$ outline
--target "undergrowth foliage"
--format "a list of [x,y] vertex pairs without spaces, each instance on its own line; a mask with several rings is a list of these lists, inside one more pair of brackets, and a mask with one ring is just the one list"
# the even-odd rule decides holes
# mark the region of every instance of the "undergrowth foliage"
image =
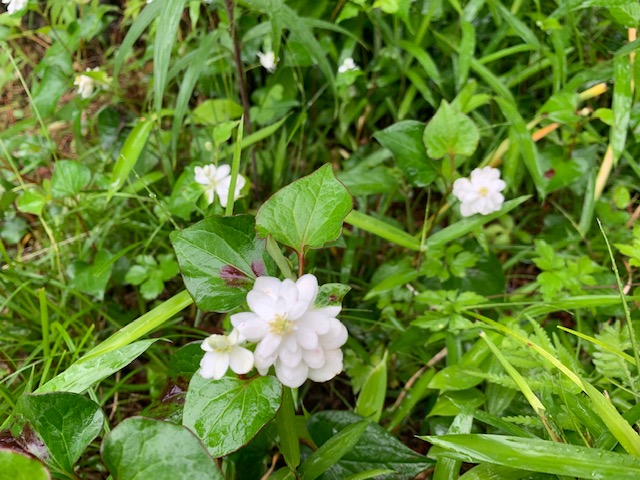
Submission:
[[0,479],[35,480],[52,478],[331,479],[640,478],[638,300],[635,271],[640,265],[639,130],[639,1],[361,0],[307,2],[303,0],[46,0],[2,0],[0,27]]

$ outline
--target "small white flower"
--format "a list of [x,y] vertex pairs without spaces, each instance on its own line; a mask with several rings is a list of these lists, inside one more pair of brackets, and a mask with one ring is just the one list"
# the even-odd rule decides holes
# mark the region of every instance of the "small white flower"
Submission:
[[282,384],[295,389],[303,384],[307,378],[317,382],[329,381],[343,370],[343,355],[340,347],[346,342],[348,335],[346,328],[336,317],[340,311],[340,307],[315,308],[314,304],[318,291],[317,277],[307,273],[294,282],[288,278],[283,281],[273,277],[263,276],[257,278],[254,286],[247,296],[247,302],[251,311],[232,315],[230,321],[248,341],[258,342],[254,354],[255,364],[260,374],[265,375],[271,366],[275,367],[276,376]]
[[[75,77],[74,85],[78,86],[78,94],[84,99],[88,98],[92,95],[94,90],[96,86],[96,81],[91,77],[87,75],[82,74]],[[86,68],[86,71],[96,71],[99,69],[97,67],[93,69]]]
[[28,2],[28,0],[2,0],[3,4],[7,5],[7,13],[12,14],[23,9],[27,6]]
[[344,73],[348,71],[351,71],[356,70],[359,68],[351,57],[346,57],[341,64],[338,69],[338,73]]
[[259,58],[260,63],[267,71],[273,73],[276,69],[277,64],[280,59],[275,57],[275,53],[273,51],[269,51],[264,53],[262,52],[258,52],[257,55]]
[[217,380],[223,377],[229,368],[237,374],[246,374],[253,368],[254,360],[252,352],[239,345],[243,340],[239,334],[238,330],[234,329],[228,336],[215,334],[210,336],[202,342],[201,348],[206,352],[200,363],[200,375],[204,378],[212,378]]
[[[218,195],[220,204],[224,207],[227,205],[231,180],[231,169],[229,165],[223,164],[218,167],[212,164],[201,167],[195,167],[195,181],[200,184],[205,186],[205,192],[208,204],[213,203],[216,194]],[[238,175],[236,181],[234,199],[238,198],[241,190],[247,182],[242,175]]]
[[500,171],[492,167],[488,166],[483,168],[477,168],[472,171],[469,179],[465,178],[461,178],[456,180],[453,185],[453,194],[461,203],[460,209],[462,216],[467,217],[477,213],[486,215],[500,210],[504,201],[504,197],[501,192],[506,186],[505,182],[500,179]]

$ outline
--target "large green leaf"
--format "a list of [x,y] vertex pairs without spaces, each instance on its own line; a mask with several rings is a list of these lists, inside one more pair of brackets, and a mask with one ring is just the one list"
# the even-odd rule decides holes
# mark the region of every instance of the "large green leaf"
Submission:
[[282,397],[282,386],[274,376],[261,376],[248,380],[225,377],[219,380],[204,379],[197,373],[190,382],[183,414],[183,425],[194,431],[214,457],[221,457],[238,449],[249,442],[267,422],[273,419],[281,405]]
[[191,480],[222,480],[223,477],[214,460],[194,435],[187,429],[178,425],[147,418],[135,417],[126,420],[117,426],[104,440],[101,448],[103,460],[115,480],[131,480],[143,478],[158,480],[173,480],[179,478],[187,478]]
[[50,480],[50,474],[42,463],[36,459],[12,450],[0,448],[0,478],[14,480]]
[[[433,465],[430,460],[408,448],[383,428],[374,423],[370,423],[356,445],[337,462],[326,471],[322,478],[328,480],[341,480],[355,474],[372,470],[391,470],[395,473],[379,478],[385,478],[397,480],[412,479],[419,473]],[[362,417],[347,411],[325,411],[313,415],[307,425],[310,434],[316,444],[322,445],[338,432],[362,420]]]
[[66,392],[81,393],[110,375],[125,367],[146,350],[151,345],[158,339],[149,339],[128,344],[120,348],[85,359],[80,359],[63,372],[52,379],[36,390],[36,393],[55,392],[65,391]]
[[[72,474],[74,464],[80,457],[90,442],[96,438],[101,431],[104,421],[104,415],[99,405],[79,394],[64,392],[42,394],[27,394],[20,397],[17,404],[15,412],[17,420],[12,432],[16,438],[21,437],[28,451],[56,469]],[[46,448],[43,449],[42,442]]]
[[391,151],[395,158],[398,166],[412,185],[419,187],[425,187],[431,184],[438,176],[438,170],[432,161],[428,158],[423,141],[424,123],[413,121],[402,121],[375,133],[374,136],[382,146]]
[[430,450],[429,457],[435,458],[443,457],[452,458],[471,463],[489,463],[519,468],[525,470],[582,478],[609,480],[614,479],[619,480],[640,478],[640,459],[628,455],[580,446],[565,444],[543,440],[484,434],[463,434],[459,435],[427,436],[421,438],[440,448]]
[[211,216],[183,230],[172,232],[171,239],[187,289],[199,307],[206,311],[228,312],[243,303],[257,276],[275,274],[275,264],[266,250],[266,242],[256,236],[254,218],[249,215],[239,215],[231,217]]
[[435,159],[447,156],[463,155],[468,156],[473,154],[477,147],[480,135],[478,129],[472,120],[468,116],[452,107],[445,101],[443,101],[437,111],[424,130],[424,142],[428,156]]
[[80,162],[67,160],[62,160],[55,163],[52,179],[52,197],[75,196],[91,181],[91,170]]
[[340,235],[344,219],[353,207],[352,198],[346,189],[334,176],[331,165],[327,164],[312,174],[296,181],[280,190],[265,202],[258,212],[256,219],[256,230],[261,237],[272,235],[275,240],[292,248],[302,254],[306,248],[320,248],[326,243],[337,239]]

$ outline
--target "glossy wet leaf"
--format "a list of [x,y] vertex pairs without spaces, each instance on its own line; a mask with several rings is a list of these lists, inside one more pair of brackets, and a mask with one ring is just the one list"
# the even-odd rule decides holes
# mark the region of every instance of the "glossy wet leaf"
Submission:
[[427,155],[433,159],[437,159],[447,156],[463,155],[468,156],[473,154],[477,146],[480,136],[479,131],[474,122],[468,116],[452,107],[444,100],[437,111],[424,130],[423,140],[426,147]]
[[272,235],[275,240],[294,249],[298,252],[303,252],[308,248],[321,248],[324,244],[337,239],[340,235],[344,219],[353,207],[352,199],[348,191],[334,176],[331,165],[327,164],[309,175],[281,189],[263,204],[256,217],[256,230],[261,237]]
[[512,467],[516,464],[519,469],[574,477],[606,480],[613,479],[619,480],[640,478],[640,459],[618,453],[543,440],[484,434],[462,434],[458,435],[428,436],[419,437],[440,448],[429,451],[429,458],[447,457],[471,463],[490,463]]
[[191,380],[187,394],[183,417],[183,425],[192,430],[204,444],[211,455],[217,458],[235,451],[250,441],[268,421],[274,418],[282,402],[282,386],[274,376],[260,376],[247,380],[225,377],[219,380],[204,379],[197,373]]
[[[342,480],[351,475],[372,470],[391,470],[395,473],[380,478],[399,480],[413,479],[417,474],[433,465],[432,461],[417,453],[407,447],[385,429],[374,423],[369,423],[356,445],[337,462],[324,472],[322,479]],[[339,431],[362,420],[360,416],[347,411],[325,411],[312,415],[307,425],[309,432],[317,445],[321,446]]]
[[[73,472],[73,466],[83,453],[90,442],[96,438],[102,429],[104,421],[104,415],[99,405],[85,397],[74,393],[62,392],[39,394],[29,394],[21,396],[16,406],[15,414],[18,421],[12,430],[13,436],[22,438],[26,448],[33,454],[56,469],[71,473]],[[45,444],[43,449],[40,439]]]
[[358,397],[354,412],[364,417],[368,417],[378,423],[383,409],[387,391],[387,351],[384,356],[378,364],[374,366],[364,383]]
[[102,458],[115,480],[131,480],[143,478],[158,480],[171,480],[181,478],[187,478],[191,480],[222,480],[223,477],[214,460],[193,433],[184,427],[153,419],[134,417],[124,421],[108,434],[102,443]]
[[391,151],[395,158],[398,166],[412,185],[419,187],[425,187],[431,184],[438,176],[438,171],[436,167],[427,155],[423,141],[424,123],[408,120],[399,122],[375,133],[374,136],[382,146]]
[[77,361],[67,369],[36,390],[37,393],[60,391],[81,393],[110,375],[122,369],[145,351],[151,345],[158,339],[149,339],[132,343],[108,352]]
[[52,179],[52,197],[76,196],[82,189],[88,185],[91,180],[91,170],[85,165],[77,161],[61,160],[56,163],[54,169]]
[[253,217],[249,215],[238,215],[233,217],[211,216],[185,229],[172,232],[171,239],[187,289],[199,307],[204,310],[221,312],[230,311],[244,302],[247,292],[251,289],[256,276],[275,275],[276,269],[273,261],[266,251],[266,242],[256,236]]
[[0,448],[0,478],[15,480],[48,480],[51,478],[48,471],[44,465],[35,458],[17,452],[9,449]]

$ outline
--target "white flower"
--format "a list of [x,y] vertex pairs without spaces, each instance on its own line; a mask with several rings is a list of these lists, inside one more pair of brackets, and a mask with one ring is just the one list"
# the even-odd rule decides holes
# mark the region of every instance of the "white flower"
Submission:
[[[205,186],[205,193],[209,204],[213,203],[216,194],[218,195],[221,206],[226,207],[228,201],[231,178],[231,169],[229,165],[223,164],[218,167],[212,164],[201,167],[195,167],[195,181]],[[247,182],[242,175],[238,175],[236,181],[234,199],[238,198],[241,190]]]
[[467,217],[477,213],[486,215],[500,210],[504,201],[504,197],[501,192],[506,186],[505,182],[500,179],[500,171],[492,167],[488,166],[487,167],[474,169],[471,173],[470,179],[464,178],[457,179],[453,185],[453,194],[461,203],[460,209],[462,216]]
[[7,13],[12,14],[23,9],[27,6],[28,2],[28,0],[2,0],[2,4],[8,5],[7,8]]
[[262,52],[258,52],[257,55],[262,66],[264,68],[269,72],[275,72],[276,68],[279,58],[275,58],[275,54],[272,50],[264,53]]
[[[96,85],[95,86],[96,81],[91,77],[83,74],[75,77],[74,85],[78,86],[78,94],[84,99],[88,98],[92,95]],[[96,71],[99,69],[97,67],[93,69],[86,68],[86,71]]]
[[338,69],[338,73],[344,73],[348,71],[351,71],[356,70],[359,68],[351,57],[346,57],[341,64]]
[[243,340],[239,334],[238,330],[234,329],[228,336],[222,335],[211,335],[201,343],[201,348],[206,352],[200,363],[200,375],[204,378],[212,378],[218,380],[224,376],[228,368],[237,374],[247,374],[253,367],[254,361],[252,352],[239,345]]
[[340,347],[346,342],[348,335],[346,328],[336,317],[340,311],[340,307],[315,308],[314,304],[318,291],[318,284],[315,276],[308,274],[299,278],[295,283],[287,278],[283,281],[273,277],[263,276],[257,278],[254,286],[247,296],[247,302],[251,311],[231,315],[231,322],[248,341],[258,342],[254,353],[255,365],[262,375],[266,374],[271,366],[275,366],[276,375],[282,384],[295,389],[303,384],[307,378],[317,382],[329,381],[343,370],[343,355]]

